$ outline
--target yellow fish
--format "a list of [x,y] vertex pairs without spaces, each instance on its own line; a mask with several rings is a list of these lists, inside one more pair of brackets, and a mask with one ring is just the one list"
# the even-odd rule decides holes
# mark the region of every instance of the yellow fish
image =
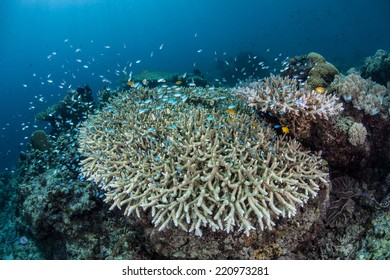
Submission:
[[129,81],[128,80],[127,85],[132,86],[134,85],[134,81]]
[[174,83],[177,85],[181,85],[182,83],[183,82],[179,80]]
[[282,129],[282,133],[287,134],[289,133],[289,128],[285,126],[282,126],[281,129]]
[[326,88],[319,86],[320,87],[316,87],[315,89],[317,92],[322,94],[325,93],[326,89]]
[[226,111],[231,115],[235,115],[237,113],[236,110],[232,109],[227,109]]

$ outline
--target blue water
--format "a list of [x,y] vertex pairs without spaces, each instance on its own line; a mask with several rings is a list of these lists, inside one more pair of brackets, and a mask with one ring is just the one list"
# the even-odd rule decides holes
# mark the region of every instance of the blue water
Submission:
[[[200,0],[196,1],[172,0],[1,0],[0,6],[0,171],[13,168],[20,152],[25,149],[32,132],[39,128],[50,130],[46,123],[35,122],[33,117],[36,113],[61,100],[68,90],[88,83],[95,93],[104,86],[115,88],[120,77],[115,74],[115,70],[121,71],[127,65],[126,71],[136,74],[142,71],[166,71],[182,73],[199,69],[209,78],[219,78],[215,59],[222,60],[226,57],[233,57],[242,51],[252,51],[268,61],[271,69],[280,67],[280,60],[314,51],[318,52],[340,69],[359,66],[363,58],[373,54],[378,49],[390,50],[390,3],[386,0],[325,0],[321,1],[294,0]],[[111,85],[101,80],[111,80]]]

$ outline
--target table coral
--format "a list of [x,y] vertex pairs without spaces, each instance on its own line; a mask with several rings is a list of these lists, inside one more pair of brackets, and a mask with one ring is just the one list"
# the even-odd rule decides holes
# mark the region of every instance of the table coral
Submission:
[[81,126],[79,135],[80,151],[84,158],[81,162],[83,176],[99,185],[106,193],[105,202],[112,204],[110,209],[119,208],[124,209],[124,215],[136,214],[139,218],[144,210],[150,214],[151,222],[161,230],[168,228],[177,227],[200,236],[204,227],[216,231],[244,231],[248,236],[252,230],[272,228],[279,217],[291,217],[295,215],[298,206],[303,206],[311,197],[315,197],[321,186],[327,185],[326,162],[304,150],[297,141],[276,137],[272,130],[256,124],[256,120],[247,115],[238,112],[234,117],[222,111],[185,105],[160,106],[156,98],[143,105],[131,101],[131,93],[122,93],[98,114],[92,116]]

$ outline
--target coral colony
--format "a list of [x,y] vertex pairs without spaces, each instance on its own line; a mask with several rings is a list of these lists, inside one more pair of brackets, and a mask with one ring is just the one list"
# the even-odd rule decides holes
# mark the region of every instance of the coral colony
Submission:
[[[230,232],[242,229],[248,236],[251,229],[271,228],[278,217],[291,217],[295,215],[297,206],[303,206],[310,197],[315,197],[321,186],[328,184],[328,176],[325,162],[302,148],[297,141],[278,137],[272,130],[257,123],[250,115],[238,113],[233,117],[227,112],[188,105],[171,106],[168,90],[159,94],[166,95],[167,103],[159,99],[131,100],[137,93],[131,92],[122,93],[97,115],[91,115],[80,129],[80,152],[86,158],[81,161],[83,176],[98,184],[106,193],[105,201],[112,204],[111,208],[123,208],[126,216],[135,213],[140,218],[140,211],[151,209],[152,223],[162,230],[166,227],[174,226],[201,236],[203,227]],[[143,90],[142,94],[148,96],[159,96],[157,90]]]
[[343,110],[343,106],[338,97],[332,94],[324,94],[320,93],[315,90],[308,89],[306,84],[301,85],[296,79],[292,78],[275,76],[272,75],[260,81],[252,82],[247,85],[242,87],[238,87],[237,92],[247,102],[249,106],[263,112],[269,112],[278,118],[281,123],[290,125],[290,130],[297,138],[305,138],[305,134],[313,124],[317,123],[323,120],[327,121],[329,118],[338,114]]

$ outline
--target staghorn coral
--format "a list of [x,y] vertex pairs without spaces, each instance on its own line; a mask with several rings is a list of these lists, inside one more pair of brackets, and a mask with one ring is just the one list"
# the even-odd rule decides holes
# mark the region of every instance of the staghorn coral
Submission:
[[342,104],[338,102],[339,98],[331,94],[322,94],[312,90],[307,89],[305,84],[299,88],[297,79],[291,79],[287,77],[272,76],[260,81],[251,83],[246,86],[237,88],[236,92],[239,96],[243,97],[250,107],[252,107],[263,112],[269,112],[276,116],[282,124],[287,125],[291,127],[290,131],[298,138],[308,138],[310,134],[310,130],[313,123],[322,119],[327,120],[332,116],[339,114],[343,109]]
[[366,139],[367,133],[367,131],[363,124],[361,123],[354,122],[348,131],[348,141],[351,145],[355,146],[359,146],[363,145]]
[[134,213],[140,218],[142,209],[150,215],[151,222],[161,230],[174,226],[201,236],[203,227],[230,232],[243,230],[248,236],[251,230],[274,227],[276,218],[295,216],[298,206],[303,206],[310,197],[315,197],[321,186],[327,184],[326,162],[304,150],[297,141],[277,138],[270,129],[255,125],[254,119],[239,113],[232,117],[226,113],[203,108],[181,105],[160,107],[153,101],[148,104],[147,110],[141,110],[140,104],[132,102],[130,93],[123,93],[98,114],[92,116],[81,126],[79,135],[80,151],[84,158],[81,162],[83,176],[99,185],[106,193],[105,202],[113,204],[110,209],[123,208],[125,216]]
[[344,101],[348,102],[352,101],[352,106],[359,110],[364,110],[365,114],[375,115],[381,112],[384,116],[388,114],[386,109],[388,101],[387,88],[374,82],[370,79],[364,79],[357,73],[352,73],[346,76],[337,75],[335,79],[332,83],[329,90],[333,92],[344,99]]

